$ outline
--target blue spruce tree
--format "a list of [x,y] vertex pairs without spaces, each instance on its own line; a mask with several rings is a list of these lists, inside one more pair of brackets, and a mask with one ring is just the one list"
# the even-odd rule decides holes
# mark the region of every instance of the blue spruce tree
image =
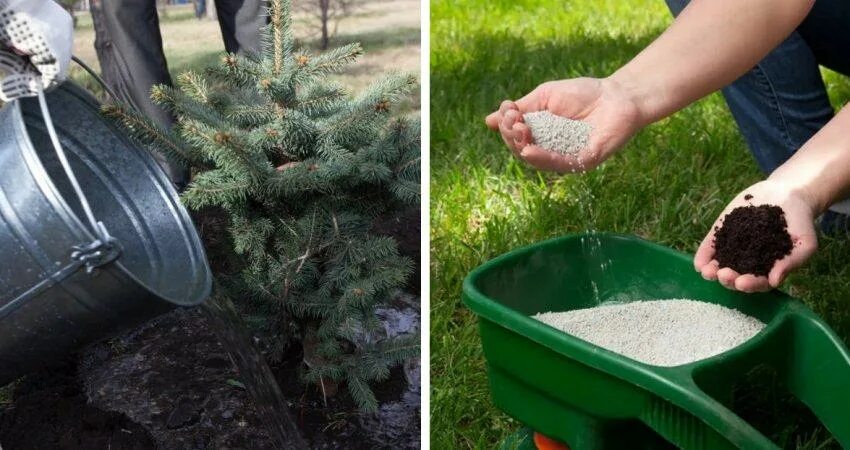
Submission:
[[231,242],[245,264],[237,280],[278,315],[288,318],[273,323],[294,323],[294,331],[282,326],[275,333],[282,344],[292,337],[309,342],[304,351],[311,354],[306,380],[322,385],[326,382],[344,383],[359,406],[369,411],[378,407],[369,383],[388,378],[391,367],[419,354],[418,336],[389,339],[368,339],[380,325],[375,313],[376,305],[386,301],[404,283],[412,268],[411,260],[399,255],[395,239],[370,232],[376,218],[419,202],[420,172],[420,128],[418,119],[392,117],[392,106],[417,84],[411,75],[387,74],[355,98],[327,77],[355,60],[363,52],[357,43],[317,54],[294,48],[289,0],[270,0],[262,50],[261,55],[224,55],[220,64],[202,74],[187,72],[177,78],[175,87],[157,86],[151,91],[154,101],[172,110],[178,122],[167,132],[123,104],[109,104],[104,113],[121,121],[137,139],[192,167],[196,177],[181,197],[190,208],[220,207],[227,212]]

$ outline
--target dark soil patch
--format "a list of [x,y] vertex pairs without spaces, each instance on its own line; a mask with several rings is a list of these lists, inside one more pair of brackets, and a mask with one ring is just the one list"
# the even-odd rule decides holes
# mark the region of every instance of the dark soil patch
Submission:
[[714,246],[716,259],[721,267],[728,267],[741,274],[753,274],[759,276],[767,276],[775,262],[790,254],[793,248],[793,242],[787,231],[787,224],[783,210],[779,206],[769,205],[736,207],[722,219],[722,226],[716,227]]
[[74,359],[48,369],[30,375],[18,382],[14,389],[12,404],[0,406],[0,443],[4,450],[29,449],[117,449],[138,450],[154,448],[154,443],[145,429],[122,414],[114,412],[106,412],[89,405],[78,377]]
[[378,219],[374,225],[373,230],[376,234],[391,236],[397,241],[399,252],[413,261],[414,265],[414,270],[411,274],[404,288],[408,292],[419,293],[421,276],[421,223],[420,208],[417,207],[394,213]]
[[[0,405],[0,444],[4,450],[57,449],[175,449],[236,448],[267,449],[274,448],[235,369],[203,315],[196,309],[180,309],[163,316],[119,338],[87,347],[80,354],[48,370],[25,377],[14,387],[11,404]],[[383,417],[364,415],[355,405],[344,386],[325,404],[318,387],[302,383],[301,372],[304,366],[299,346],[293,346],[274,367],[275,375],[302,434],[313,449],[403,449],[419,447],[419,416],[396,414],[404,423],[391,425],[402,432],[380,433],[377,428],[386,426]],[[372,385],[381,405],[399,405],[402,397],[411,395],[404,369],[395,368],[386,382]]]
[[[419,441],[377,442],[372,434],[363,429],[360,419],[362,413],[348,393],[345,385],[340,385],[336,394],[325,399],[319,386],[300,382],[303,368],[303,355],[300,348],[294,347],[285,353],[282,361],[273,368],[284,395],[292,404],[291,409],[305,438],[312,443],[311,448],[318,449],[331,449],[344,448],[353,450],[418,448]],[[380,405],[399,401],[408,387],[402,367],[393,368],[389,380],[371,386]],[[412,424],[411,429],[418,432],[418,424]]]
[[82,354],[81,375],[90,403],[104,410],[120,412],[147,429],[158,449],[274,448],[272,442],[248,392],[240,384],[240,378],[228,355],[202,313],[196,308],[175,310],[107,344],[92,345]]

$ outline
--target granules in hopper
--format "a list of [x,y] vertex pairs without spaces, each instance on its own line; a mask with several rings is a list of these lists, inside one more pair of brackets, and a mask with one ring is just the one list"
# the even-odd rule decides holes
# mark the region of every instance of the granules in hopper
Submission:
[[638,301],[628,303],[606,304],[592,308],[560,312],[549,312],[537,314],[534,318],[566,333],[635,360],[651,365],[669,367],[685,364],[714,356],[734,348],[755,336],[765,325],[758,320],[733,309],[712,303],[683,299]]

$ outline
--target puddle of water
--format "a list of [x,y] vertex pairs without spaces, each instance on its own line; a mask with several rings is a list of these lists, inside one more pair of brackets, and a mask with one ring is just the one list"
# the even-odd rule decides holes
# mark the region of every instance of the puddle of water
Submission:
[[308,448],[295,424],[295,420],[286,403],[270,368],[261,354],[253,345],[232,302],[224,296],[214,295],[203,304],[202,309],[212,329],[216,334],[236,367],[242,382],[254,401],[258,413],[271,436],[282,449],[304,449]]

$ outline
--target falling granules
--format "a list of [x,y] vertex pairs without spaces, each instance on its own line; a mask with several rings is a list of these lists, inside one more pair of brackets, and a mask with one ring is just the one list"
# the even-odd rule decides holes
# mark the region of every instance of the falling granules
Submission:
[[538,111],[524,114],[523,118],[524,122],[530,129],[535,144],[546,150],[566,155],[574,155],[586,147],[592,127],[588,123],[559,116],[546,111]]
[[560,312],[549,312],[537,314],[533,318],[581,339],[646,364],[667,367],[676,366],[708,358],[729,350],[749,340],[764,328],[764,324],[758,320],[733,309],[710,303],[684,299],[674,299],[608,304],[592,308]]

